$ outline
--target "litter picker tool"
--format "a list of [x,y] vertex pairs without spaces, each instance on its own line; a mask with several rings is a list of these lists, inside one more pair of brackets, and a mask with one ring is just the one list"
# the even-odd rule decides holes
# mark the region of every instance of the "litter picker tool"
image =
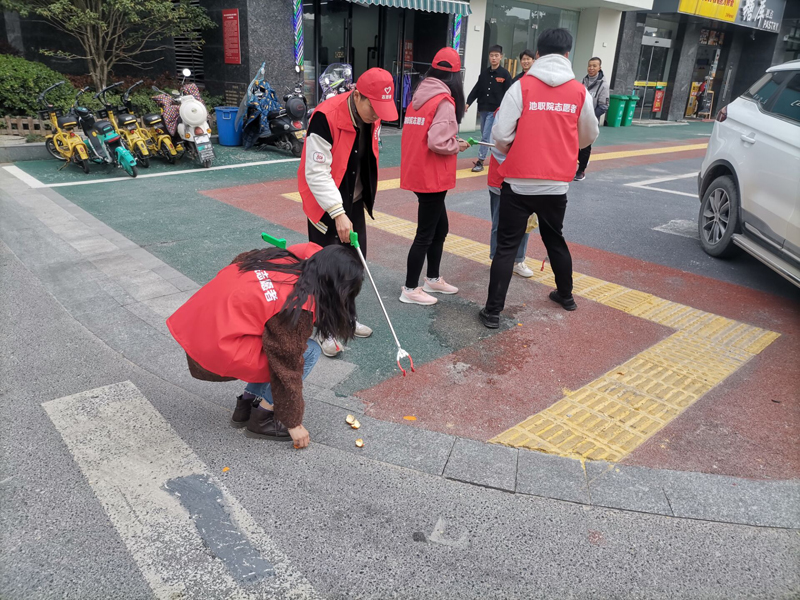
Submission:
[[415,370],[412,357],[401,346],[387,312],[379,292],[360,248],[357,232],[350,231],[350,243],[356,250],[368,276],[375,292],[398,349],[396,357],[397,364],[405,377],[407,373],[401,363],[401,359],[405,358],[409,359],[411,371],[415,373]]
[[264,241],[272,245],[285,250],[287,247],[287,243],[286,239],[282,238],[277,238],[266,233],[262,232],[261,236]]
[[467,142],[470,146],[479,145],[488,147],[493,148],[495,147],[495,144],[480,141],[470,137],[467,141]]

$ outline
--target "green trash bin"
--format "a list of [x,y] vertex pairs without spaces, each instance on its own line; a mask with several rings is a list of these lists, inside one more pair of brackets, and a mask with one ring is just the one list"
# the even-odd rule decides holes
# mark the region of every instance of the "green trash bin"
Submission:
[[612,127],[620,127],[625,113],[625,109],[628,98],[628,95],[617,95],[615,94],[610,96],[609,104],[609,108],[606,115],[606,125]]
[[630,126],[632,123],[636,108],[639,97],[635,95],[629,96],[626,104],[622,126]]

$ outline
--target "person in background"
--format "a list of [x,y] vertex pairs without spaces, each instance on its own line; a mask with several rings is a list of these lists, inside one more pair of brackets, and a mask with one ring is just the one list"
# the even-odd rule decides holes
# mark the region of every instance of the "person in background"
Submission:
[[309,434],[302,424],[304,412],[303,381],[319,359],[320,347],[311,337],[315,323],[322,336],[335,336],[345,341],[353,337],[355,326],[355,300],[363,283],[364,269],[354,249],[342,246],[329,246],[323,249],[312,243],[293,245],[287,249],[263,248],[240,254],[166,320],[169,331],[186,353],[190,374],[195,378],[206,381],[229,381],[237,379],[248,382],[243,393],[237,399],[237,406],[231,418],[233,427],[246,427],[247,437],[280,441],[293,441],[296,449],[309,445]]
[[[350,231],[357,232],[362,252],[367,254],[366,211],[371,218],[377,189],[381,121],[395,121],[398,115],[394,101],[394,80],[389,72],[379,68],[371,68],[359,77],[354,90],[325,100],[316,107],[310,120],[298,171],[298,185],[304,211],[308,219],[308,240],[324,247],[333,244],[349,244]],[[342,349],[336,338],[329,337],[321,340],[322,353],[329,357],[336,356]],[[355,321],[355,337],[366,338],[372,334],[372,328]]]
[[[499,220],[499,208],[503,178],[497,172],[505,157],[496,147],[490,150],[490,158],[488,167],[487,178],[490,200],[490,209],[492,221],[490,244],[490,259],[494,259],[497,243],[497,232]],[[514,263],[513,272],[522,277],[527,278],[533,277],[534,273],[525,263],[527,246],[529,238],[529,233],[525,233],[519,246]]]
[[[593,101],[594,113],[597,119],[607,112],[609,107],[610,87],[609,82],[604,78],[604,74],[601,68],[601,59],[597,57],[593,57],[588,61],[587,73],[582,82],[591,96]],[[582,181],[585,177],[585,171],[588,165],[591,154],[591,145],[579,150],[578,159],[578,167],[574,179],[576,181]]]
[[[414,192],[418,200],[418,220],[416,234],[407,259],[406,281],[399,298],[401,302],[424,305],[434,305],[438,300],[430,293],[455,294],[458,288],[446,282],[439,274],[444,243],[449,230],[445,201],[447,191],[454,188],[456,183],[457,154],[469,148],[469,144],[456,136],[465,108],[460,57],[455,49],[447,47],[438,51],[425,77],[416,90],[405,117],[401,145],[401,165],[400,188]],[[427,276],[421,288],[418,281],[427,257]]]
[[524,49],[519,55],[522,72],[515,76],[512,82],[513,83],[517,81],[523,77],[529,70],[533,64],[535,59],[534,52],[528,49]]
[[592,99],[583,85],[576,81],[568,57],[574,40],[568,29],[548,29],[538,38],[536,61],[526,75],[511,87],[498,111],[492,133],[497,149],[507,155],[498,172],[502,179],[496,254],[492,262],[486,306],[479,313],[479,320],[488,328],[498,328],[513,270],[514,261],[531,215],[537,213],[541,236],[551,263],[557,288],[549,295],[550,299],[570,311],[577,308],[572,295],[572,262],[570,252],[562,233],[569,183],[574,177],[575,158],[579,149],[593,143],[599,132]]
[[[512,83],[512,78],[509,72],[501,65],[503,49],[498,45],[489,47],[489,67],[481,73],[478,80],[467,98],[466,110],[469,110],[470,105],[477,100],[480,120],[481,134],[481,141],[488,142],[490,137],[494,120],[494,114],[500,105],[506,92]],[[472,172],[479,172],[483,170],[483,164],[488,152],[487,146],[480,146],[478,152],[478,159],[474,165]]]

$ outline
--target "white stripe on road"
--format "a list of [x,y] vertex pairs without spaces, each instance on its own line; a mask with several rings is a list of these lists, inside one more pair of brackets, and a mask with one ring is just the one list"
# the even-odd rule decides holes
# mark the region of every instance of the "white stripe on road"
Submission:
[[[224,165],[200,169],[187,169],[157,173],[148,173],[142,174],[140,169],[138,176],[134,179],[140,179],[191,174],[202,174],[212,171],[243,168],[291,162],[299,162],[299,158],[268,160],[231,165]],[[83,181],[67,182],[48,184],[42,182],[15,166],[6,166],[5,169],[33,188],[51,188],[99,184],[135,180],[129,176],[100,179],[92,179]]]
[[625,186],[678,195],[696,198],[698,197],[696,193],[690,193],[651,186],[655,184],[685,179],[698,176],[697,172],[690,173],[681,175],[673,175],[637,182],[627,183]]
[[183,441],[133,383],[127,381],[46,402],[42,404],[157,598],[162,599],[187,598],[319,598],[310,583],[290,566],[286,557],[240,504],[210,472],[208,468]]
[[27,184],[31,188],[42,188],[47,186],[37,179],[23,171],[18,167],[14,165],[2,167],[8,172]]

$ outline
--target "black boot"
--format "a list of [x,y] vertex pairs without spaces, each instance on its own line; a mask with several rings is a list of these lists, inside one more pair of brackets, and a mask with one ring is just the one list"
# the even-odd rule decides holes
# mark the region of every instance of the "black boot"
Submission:
[[250,418],[252,408],[260,402],[257,398],[249,399],[244,399],[242,394],[237,397],[237,405],[231,418],[231,424],[233,427],[240,428],[246,425]]
[[291,441],[291,437],[286,427],[279,421],[275,419],[274,412],[257,406],[251,412],[245,433],[248,437],[278,441]]

